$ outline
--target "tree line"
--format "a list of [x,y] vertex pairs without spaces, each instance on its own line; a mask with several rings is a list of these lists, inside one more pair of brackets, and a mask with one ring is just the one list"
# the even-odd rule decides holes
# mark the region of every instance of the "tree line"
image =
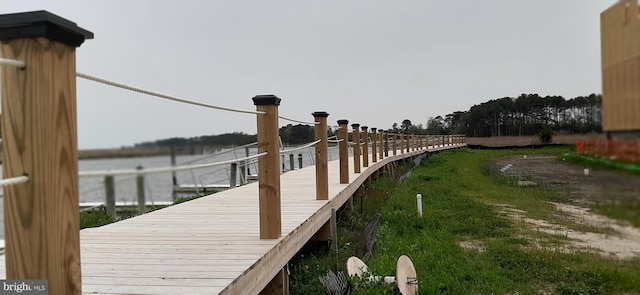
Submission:
[[[561,96],[547,96],[543,97],[537,94],[522,94],[516,98],[508,97],[490,100],[473,106],[467,111],[457,111],[448,115],[432,117],[427,120],[426,126],[421,124],[415,125],[408,119],[403,120],[401,124],[394,123],[388,131],[395,133],[420,134],[464,134],[470,137],[510,136],[523,136],[540,135],[543,131],[556,133],[571,134],[580,134],[592,132],[602,132],[602,96],[594,94],[582,96],[567,100]],[[188,138],[170,138],[136,144],[135,147],[144,148],[202,146],[238,146],[256,142],[258,136],[237,132],[217,135],[211,135]],[[314,126],[300,124],[296,125],[289,124],[278,129],[283,145],[299,145],[314,141]],[[328,132],[329,137],[336,135],[337,131],[330,128]]]
[[472,106],[468,111],[458,111],[447,115],[429,118],[425,127],[421,124],[413,125],[410,120],[404,120],[399,128],[395,122],[391,129],[400,132],[419,134],[464,134],[470,137],[510,136],[525,136],[538,135],[544,131],[559,134],[581,134],[593,132],[602,132],[602,96],[594,94],[587,96],[582,96],[567,100],[561,96],[547,96],[543,97],[537,94],[522,94],[516,98],[508,97],[490,100],[486,102]]

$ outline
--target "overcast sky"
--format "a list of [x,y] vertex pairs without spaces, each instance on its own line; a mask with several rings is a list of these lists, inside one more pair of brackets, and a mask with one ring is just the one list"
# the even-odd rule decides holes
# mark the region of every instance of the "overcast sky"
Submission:
[[[328,111],[330,126],[340,119],[385,129],[408,118],[414,124],[426,124],[428,118],[468,109],[475,104],[500,97],[515,97],[523,93],[563,96],[569,98],[601,92],[599,14],[618,1],[614,0],[487,0],[462,1],[440,0],[388,1],[384,0],[350,1],[339,0],[301,1],[228,0],[222,1],[75,1],[0,0],[0,13],[10,13],[44,9],[70,20],[95,34],[95,39],[86,41],[77,51],[77,71],[151,90],[216,105],[246,110],[255,110],[251,97],[260,94],[275,94],[281,98],[280,115],[304,121],[313,121],[313,111]],[[240,131],[251,134],[256,132],[255,115],[225,112],[174,103],[78,79],[78,134],[80,149],[129,146],[139,142],[172,137],[188,137]],[[281,126],[291,123],[281,120]]]

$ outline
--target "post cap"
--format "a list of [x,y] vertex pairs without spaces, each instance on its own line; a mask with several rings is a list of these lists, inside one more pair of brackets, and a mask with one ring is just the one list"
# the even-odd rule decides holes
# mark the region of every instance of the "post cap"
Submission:
[[377,128],[375,127],[371,127],[372,132],[376,132],[377,130]]
[[279,106],[281,99],[274,95],[269,94],[271,95],[259,95],[255,96],[252,98],[254,103],[254,105],[258,106],[259,105],[274,105]]
[[348,124],[349,121],[345,119],[341,119],[343,120],[339,120],[336,122],[340,125],[344,125]]
[[351,126],[355,129],[359,128],[360,124],[358,123],[353,123]]
[[368,126],[361,126],[361,129],[364,130],[368,129]]
[[325,118],[329,116],[329,114],[328,113],[323,111],[318,111],[320,112],[315,112],[311,114],[315,117],[321,117]]
[[0,40],[9,40],[27,38],[35,38],[42,37],[62,43],[71,46],[78,47],[87,39],[93,39],[93,33],[77,26],[77,24],[44,10],[0,15]]

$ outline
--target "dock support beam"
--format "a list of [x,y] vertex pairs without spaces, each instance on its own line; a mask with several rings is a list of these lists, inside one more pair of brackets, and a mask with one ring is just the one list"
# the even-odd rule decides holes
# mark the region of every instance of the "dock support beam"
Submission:
[[1,66],[2,98],[3,173],[5,178],[29,176],[28,182],[4,188],[4,207],[6,251],[6,279],[47,279],[49,294],[82,294],[79,231],[76,93],[76,61],[75,48],[80,46],[84,40],[94,38],[92,33],[80,28],[74,23],[45,11],[0,15],[1,57],[22,61],[27,65],[23,68]]
[[316,164],[316,200],[328,200],[328,148],[327,125],[327,118],[329,114],[325,112],[314,112],[313,114],[315,125],[314,132],[315,130],[315,140],[320,142],[315,144]]
[[259,203],[260,229],[260,239],[276,239],[280,238],[282,233],[281,224],[281,198],[280,175],[279,137],[278,118],[278,109],[281,99],[273,95],[260,95],[254,97],[253,101],[256,106],[258,112],[263,112],[266,114],[257,114],[257,136],[258,154],[266,152],[267,155],[258,158]]

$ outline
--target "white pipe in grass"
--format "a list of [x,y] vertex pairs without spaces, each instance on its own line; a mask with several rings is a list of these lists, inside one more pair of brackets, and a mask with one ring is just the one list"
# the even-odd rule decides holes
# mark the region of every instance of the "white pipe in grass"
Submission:
[[417,194],[416,197],[418,211],[419,217],[421,217],[423,216],[422,201],[422,196],[421,194]]

